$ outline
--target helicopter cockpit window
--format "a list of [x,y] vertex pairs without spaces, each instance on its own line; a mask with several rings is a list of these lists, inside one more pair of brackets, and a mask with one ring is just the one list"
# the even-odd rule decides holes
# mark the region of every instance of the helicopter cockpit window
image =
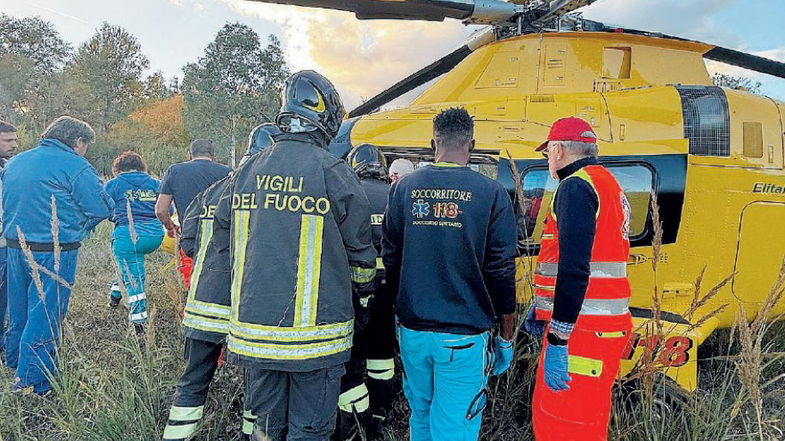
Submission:
[[[523,197],[522,212],[519,218],[519,239],[521,248],[532,251],[538,246],[543,229],[545,218],[556,188],[557,182],[550,177],[547,169],[532,169],[524,172],[522,177]],[[626,195],[631,206],[630,239],[632,243],[646,235],[653,178],[653,174],[650,168],[635,164],[608,164],[606,166],[616,178]]]

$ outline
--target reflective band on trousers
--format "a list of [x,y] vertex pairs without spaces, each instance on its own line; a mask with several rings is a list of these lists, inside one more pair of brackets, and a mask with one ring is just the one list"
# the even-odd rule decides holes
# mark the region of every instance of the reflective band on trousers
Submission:
[[377,380],[389,380],[393,378],[395,372],[393,359],[368,359],[366,363],[368,377]]
[[243,434],[248,436],[252,435],[253,431],[254,423],[255,425],[256,417],[249,410],[245,410],[243,414],[243,418],[242,429]]
[[[622,299],[584,299],[581,309],[580,314],[585,315],[621,315],[629,312],[629,297]],[[538,309],[548,311],[553,311],[554,299],[540,296],[535,296],[535,304]]]
[[[597,278],[622,278],[627,276],[626,266],[626,262],[590,262],[590,277]],[[552,263],[544,262],[539,264],[538,262],[535,274],[548,277],[556,277],[558,272],[558,263]]]
[[190,407],[171,406],[168,423],[164,431],[163,440],[176,440],[188,438],[193,435],[196,431],[199,420],[203,417],[204,406]]
[[369,392],[365,384],[363,383],[339,395],[338,407],[341,411],[352,414],[354,409],[358,414],[368,410],[370,405]]

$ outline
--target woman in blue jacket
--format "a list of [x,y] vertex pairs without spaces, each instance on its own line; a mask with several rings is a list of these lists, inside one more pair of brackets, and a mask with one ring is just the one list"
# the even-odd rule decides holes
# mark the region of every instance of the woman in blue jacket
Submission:
[[[144,331],[143,325],[148,319],[146,304],[144,259],[146,254],[152,253],[160,246],[164,235],[162,225],[155,215],[155,205],[160,185],[160,181],[147,174],[146,164],[140,155],[129,150],[120,154],[113,162],[113,173],[116,177],[105,184],[105,189],[116,203],[110,220],[115,223],[112,244],[112,249],[128,296],[129,320],[134,323],[138,334]],[[116,307],[120,302],[122,294],[116,282],[110,294],[110,307]]]

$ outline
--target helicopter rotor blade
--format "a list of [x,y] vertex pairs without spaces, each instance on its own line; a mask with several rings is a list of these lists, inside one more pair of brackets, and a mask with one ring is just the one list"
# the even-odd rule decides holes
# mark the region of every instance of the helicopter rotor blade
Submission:
[[442,21],[447,18],[457,19],[474,24],[489,24],[507,21],[521,10],[521,6],[501,0],[249,0],[262,2],[354,12],[358,19],[396,19],[438,21]]
[[742,52],[722,47],[717,46],[705,53],[704,58],[747,69],[760,73],[763,73],[785,79],[785,63],[763,57]]
[[349,117],[361,116],[372,112],[384,105],[406,93],[434,79],[451,70],[472,53],[477,48],[495,39],[494,29],[489,27],[469,38],[465,44],[445,56],[405,78],[365,102],[350,112]]

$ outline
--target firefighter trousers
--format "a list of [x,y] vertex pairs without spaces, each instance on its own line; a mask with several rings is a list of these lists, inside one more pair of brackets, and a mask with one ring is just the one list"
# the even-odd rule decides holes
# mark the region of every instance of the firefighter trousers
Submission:
[[538,366],[532,406],[533,429],[536,441],[606,441],[612,402],[612,387],[619,371],[621,356],[629,340],[632,325],[629,314],[622,316],[580,316],[576,324],[568,343],[570,388],[559,392],[554,392],[545,384],[543,367],[545,350],[548,344],[546,331]]
[[334,440],[361,439],[357,434],[362,431],[368,439],[374,439],[379,436],[382,425],[390,413],[398,389],[394,383],[395,325],[391,304],[374,295],[366,307],[361,306],[356,300],[354,307],[358,312],[355,322],[354,335],[350,361],[345,364],[346,372],[341,381],[341,391],[338,404],[339,410]]
[[250,383],[247,388],[252,404],[252,413],[257,416],[252,439],[256,441],[328,441],[335,428],[336,414],[341,378],[345,372],[344,365],[340,365],[304,372],[291,372],[249,367],[247,379]]
[[[166,441],[187,439],[194,434],[204,413],[204,407],[211,382],[214,377],[223,346],[222,342],[212,342],[196,339],[186,338],[185,348],[186,356],[186,367],[178,383],[163,438]],[[242,430],[246,436],[250,436],[253,427],[254,417],[250,410],[249,396],[246,391]]]

